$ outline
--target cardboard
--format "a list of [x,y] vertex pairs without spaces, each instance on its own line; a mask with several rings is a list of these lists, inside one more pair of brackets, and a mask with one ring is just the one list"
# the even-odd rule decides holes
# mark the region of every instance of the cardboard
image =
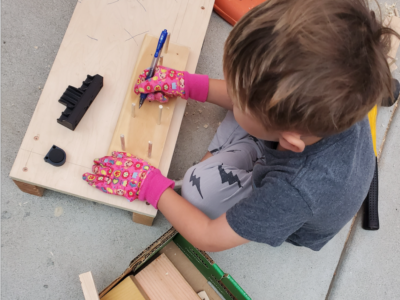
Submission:
[[138,274],[142,270],[146,268],[149,264],[162,254],[166,255],[196,293],[205,291],[211,300],[229,299],[240,300],[252,300],[229,274],[224,273],[208,254],[194,247],[173,228],[172,228],[163,235],[135,258],[131,262],[128,268],[116,279],[100,293],[100,299],[112,290],[123,280],[129,276]]

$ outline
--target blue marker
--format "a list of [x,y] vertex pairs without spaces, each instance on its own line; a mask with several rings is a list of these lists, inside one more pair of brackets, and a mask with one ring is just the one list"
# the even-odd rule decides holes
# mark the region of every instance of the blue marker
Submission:
[[[149,69],[149,72],[146,78],[146,80],[154,76],[155,69],[159,59],[159,53],[163,47],[164,44],[168,34],[167,30],[163,30],[160,36],[156,50],[151,65]],[[147,96],[147,94],[143,94],[143,92],[140,96],[139,109],[140,109],[144,102]]]

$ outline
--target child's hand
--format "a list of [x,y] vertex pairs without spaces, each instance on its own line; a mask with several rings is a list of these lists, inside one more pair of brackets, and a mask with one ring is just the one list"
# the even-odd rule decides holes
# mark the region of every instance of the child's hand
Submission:
[[147,69],[140,74],[133,91],[137,94],[143,93],[148,94],[146,99],[150,101],[154,101],[155,100],[163,103],[167,102],[169,98],[180,96],[181,98],[186,99],[188,98],[188,94],[185,88],[185,72],[187,75],[187,72],[179,71],[165,67],[161,66],[157,66],[153,77],[146,80],[147,75],[149,70]]
[[114,151],[111,156],[106,156],[99,159],[95,159],[92,169],[93,174],[87,173],[83,174],[83,178],[90,185],[97,188],[106,193],[123,196],[131,202],[136,199],[145,200],[151,204],[156,208],[159,198],[166,188],[174,186],[174,182],[162,176],[159,170],[149,164],[145,161],[125,152],[118,152]]

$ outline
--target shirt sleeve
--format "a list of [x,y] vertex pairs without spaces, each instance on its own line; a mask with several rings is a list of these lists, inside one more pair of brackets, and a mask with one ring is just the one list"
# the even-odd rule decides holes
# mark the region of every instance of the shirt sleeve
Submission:
[[244,238],[249,240],[268,244],[275,247],[281,245],[289,236],[300,228],[312,215],[311,209],[303,199],[296,188],[286,181],[281,179],[264,177],[262,186],[254,189],[251,195],[247,198],[242,200],[226,212],[226,217],[229,225],[235,232]]

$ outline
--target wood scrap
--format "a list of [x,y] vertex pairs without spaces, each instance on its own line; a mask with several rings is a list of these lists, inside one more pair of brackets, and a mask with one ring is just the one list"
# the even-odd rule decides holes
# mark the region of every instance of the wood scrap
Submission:
[[146,292],[142,291],[140,286],[136,281],[133,275],[127,277],[109,292],[100,299],[103,300],[147,300],[149,299],[145,293]]
[[151,300],[163,300],[167,299],[182,300],[199,300],[200,298],[167,257],[165,254],[162,254],[136,275],[136,279],[142,287]]
[[89,272],[85,273],[79,275],[85,300],[99,300],[99,298],[98,293],[93,280],[92,274],[89,270]]
[[[162,120],[161,122],[160,103],[156,101],[151,102],[146,101],[141,109],[136,109],[134,119],[132,116],[132,102],[139,108],[139,100],[140,96],[135,94],[133,89],[141,72],[150,66],[158,41],[157,37],[146,35],[143,40],[136,64],[131,76],[131,80],[127,89],[125,98],[109,148],[108,152],[109,156],[113,151],[121,151],[120,135],[125,134],[125,147],[127,152],[144,159],[153,166],[159,167],[161,159],[174,113],[177,99],[173,98],[163,105]],[[185,70],[190,51],[188,47],[178,45],[171,42],[169,44],[169,52],[164,54],[163,62],[164,66],[180,70]],[[151,155],[148,155],[148,140],[152,141],[152,148]]]

